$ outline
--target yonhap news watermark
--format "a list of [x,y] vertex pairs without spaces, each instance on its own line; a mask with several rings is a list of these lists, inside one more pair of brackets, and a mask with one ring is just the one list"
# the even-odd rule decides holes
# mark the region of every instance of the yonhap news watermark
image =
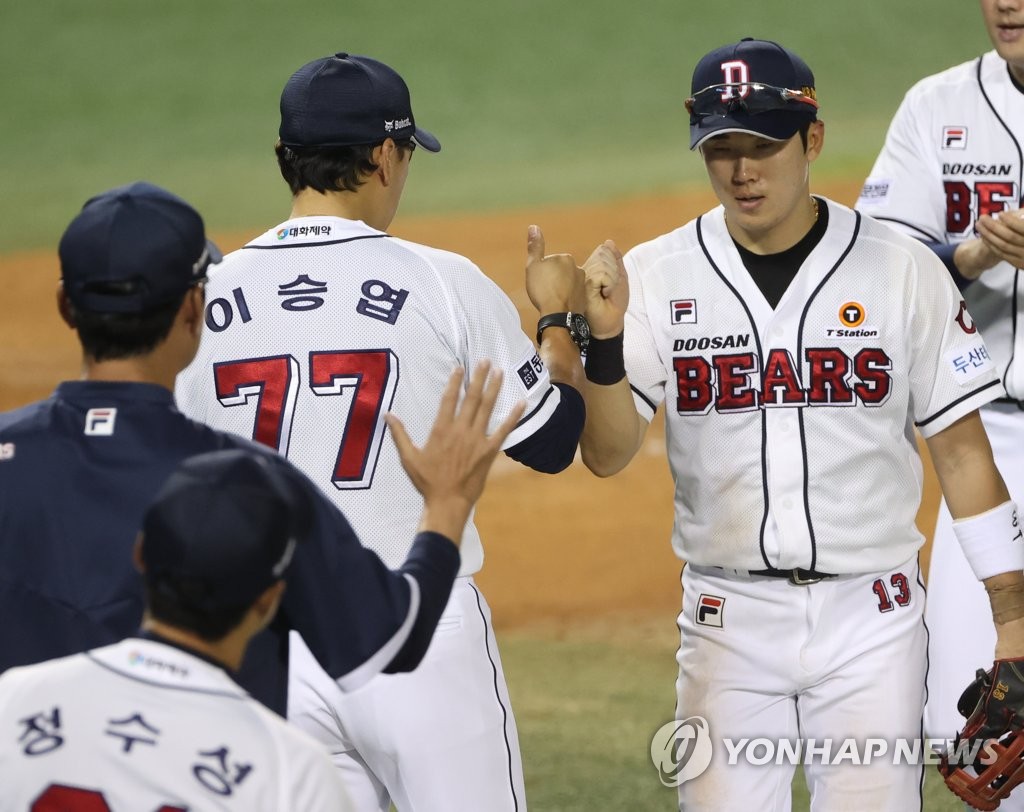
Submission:
[[993,746],[996,740],[963,740],[923,738],[848,737],[822,738],[713,738],[708,721],[704,717],[694,716],[664,724],[653,736],[650,749],[652,761],[664,786],[675,787],[704,773],[710,764],[715,753],[724,754],[724,764],[731,766],[742,764],[757,766],[778,765],[796,766],[813,764],[827,766],[869,765],[878,762],[909,766],[938,765],[944,753],[949,764],[956,766],[989,765],[997,760],[998,755]]

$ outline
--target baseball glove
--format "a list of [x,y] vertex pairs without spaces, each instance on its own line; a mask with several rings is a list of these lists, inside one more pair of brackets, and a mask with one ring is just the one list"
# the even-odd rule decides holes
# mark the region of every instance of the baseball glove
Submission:
[[951,750],[941,757],[939,768],[948,787],[971,807],[986,812],[997,809],[1000,803],[1024,778],[1024,663],[1024,659],[996,660],[989,671],[978,669],[976,678],[963,693],[958,702],[958,711],[968,719]]

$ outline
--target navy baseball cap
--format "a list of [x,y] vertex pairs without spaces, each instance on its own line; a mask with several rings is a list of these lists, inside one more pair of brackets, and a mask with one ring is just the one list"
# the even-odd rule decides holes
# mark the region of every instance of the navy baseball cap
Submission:
[[[309,533],[311,508],[308,497],[294,480],[289,480],[268,457],[243,448],[210,452],[185,459],[169,477],[143,516],[141,556],[147,583],[172,598],[202,612],[249,606],[265,589],[284,576],[297,545]],[[186,595],[176,591],[187,585]]]
[[64,290],[75,307],[97,313],[142,313],[181,297],[188,288],[205,278],[208,266],[221,260],[220,251],[206,237],[202,218],[188,203],[164,189],[146,182],[138,182],[104,192],[90,199],[65,230],[59,245],[59,252]]
[[704,56],[695,67],[691,83],[691,96],[685,103],[690,116],[690,148],[695,149],[711,136],[728,132],[745,132],[780,141],[792,137],[802,125],[817,118],[818,107],[813,72],[800,57],[773,41],[744,38],[738,42],[717,48]]
[[308,63],[293,74],[283,90],[280,101],[281,122],[279,132],[281,143],[291,147],[323,147],[379,144],[389,137],[395,140],[413,139],[416,144],[431,152],[439,152],[442,146],[434,135],[416,126],[407,85],[400,75],[387,65],[368,57],[338,53]]

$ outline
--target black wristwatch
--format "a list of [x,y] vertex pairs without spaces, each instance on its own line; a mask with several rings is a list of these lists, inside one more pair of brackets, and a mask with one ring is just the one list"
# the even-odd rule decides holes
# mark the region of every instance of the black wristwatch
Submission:
[[590,330],[588,322],[582,314],[569,312],[547,314],[539,319],[537,327],[537,344],[541,344],[543,329],[556,326],[568,329],[570,336],[581,352],[585,351],[590,339]]

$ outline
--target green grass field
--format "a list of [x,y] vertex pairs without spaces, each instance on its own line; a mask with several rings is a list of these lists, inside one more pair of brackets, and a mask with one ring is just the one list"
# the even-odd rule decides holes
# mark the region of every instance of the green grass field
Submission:
[[523,0],[363,3],[352,0],[305,0],[284,4],[260,0],[0,0],[0,147],[0,251],[51,246],[88,195],[140,177],[166,185],[199,206],[214,231],[247,229],[277,220],[288,199],[273,162],[279,92],[291,72],[310,59],[341,50],[374,55],[396,66],[409,80],[418,121],[442,138],[442,154],[418,158],[403,212],[463,211],[591,200],[672,189],[703,178],[699,160],[688,154],[683,102],[694,62],[708,49],[746,35],[777,39],[797,51],[814,67],[829,139],[819,172],[862,176],[882,141],[886,124],[906,88],[919,77],[988,48],[975,2],[940,0],[929,5],[925,24],[917,0],[865,0],[859,3],[792,4],[781,0],[742,0],[729,6],[673,0]]

